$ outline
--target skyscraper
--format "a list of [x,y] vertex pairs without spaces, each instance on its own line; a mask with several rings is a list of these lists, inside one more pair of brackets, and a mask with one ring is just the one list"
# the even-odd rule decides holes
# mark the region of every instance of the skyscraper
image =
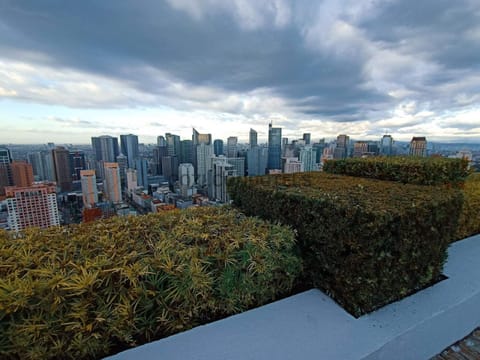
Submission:
[[194,176],[194,169],[192,163],[183,163],[179,165],[179,178],[180,192],[183,197],[188,197],[193,195],[193,187],[195,183]]
[[178,156],[180,152],[180,136],[169,133],[166,133],[166,139],[168,155],[171,156]]
[[193,141],[191,140],[182,140],[180,144],[180,151],[179,162],[182,163],[188,163],[193,164],[194,160],[193,145]]
[[194,146],[202,143],[210,145],[212,144],[211,134],[202,134],[198,132],[194,127],[193,129],[192,140]]
[[86,164],[84,151],[76,150],[74,151],[70,151],[69,154],[70,168],[72,172],[71,177],[73,181],[79,181],[81,178],[80,171],[87,169]]
[[106,162],[104,165],[104,188],[105,196],[107,200],[113,203],[120,203],[122,200],[121,186],[120,177],[120,173],[118,163],[113,163]]
[[261,146],[255,146],[248,149],[247,154],[247,170],[248,176],[256,176],[265,175],[267,166],[268,156],[268,148]]
[[344,159],[349,156],[348,155],[349,141],[349,136],[345,135],[346,134],[342,134],[337,136],[336,146],[334,150],[334,154],[333,155],[334,159]]
[[95,155],[97,161],[110,162],[116,162],[116,158],[119,154],[118,138],[105,135],[98,137],[91,137],[92,145]]
[[368,142],[366,141],[356,141],[354,144],[354,148],[353,157],[361,157],[365,154],[368,153]]
[[173,185],[178,179],[178,171],[179,165],[177,156],[165,156],[163,157],[162,158],[162,167],[163,175],[168,181],[170,185]]
[[95,170],[81,170],[80,172],[82,193],[83,204],[85,208],[92,208],[98,201],[98,191],[96,181]]
[[304,133],[303,136],[303,140],[305,141],[305,145],[310,145],[311,139],[311,134],[309,133]]
[[237,157],[237,146],[238,138],[236,137],[230,136],[232,137],[228,137],[227,142],[227,156],[228,158],[232,158]]
[[214,155],[217,156],[224,155],[224,144],[223,140],[219,139],[215,139],[213,145],[214,143]]
[[299,156],[299,160],[303,163],[303,171],[313,171],[317,170],[317,165],[316,158],[317,160],[316,151],[312,146],[307,146],[300,150]]
[[166,143],[165,137],[160,135],[161,136],[157,136],[157,146],[161,147],[163,146],[167,146],[167,141]]
[[245,176],[245,158],[243,157],[235,157],[231,158],[227,158],[227,162],[232,165],[234,170],[235,170],[236,176]]
[[129,194],[132,195],[132,194],[138,186],[137,177],[137,171],[133,169],[127,169],[126,177],[127,179],[127,189]]
[[268,141],[268,162],[267,166],[268,170],[277,169],[282,169],[281,163],[282,143],[282,133],[281,128],[276,128],[272,127],[272,123],[269,124]]
[[423,157],[427,156],[427,141],[425,137],[413,137],[410,143],[410,155],[415,156],[419,156]]
[[192,138],[193,145],[194,151],[194,162],[193,164],[196,172],[196,176],[197,184],[201,186],[206,186],[208,181],[208,171],[211,167],[211,163],[210,159],[213,154],[213,146],[212,141],[211,134],[203,134],[199,133],[196,129],[193,129]]
[[127,157],[128,161],[128,168],[134,168],[136,159],[139,157],[138,135],[129,134],[127,135],[120,135],[121,147],[121,153]]
[[138,185],[143,187],[144,190],[148,190],[148,162],[146,159],[138,158],[135,162],[135,168],[137,171],[137,181]]
[[164,146],[157,146],[153,148],[153,171],[154,175],[163,175],[162,164],[162,157],[167,156],[168,156],[168,149],[166,145]]
[[258,145],[258,136],[257,131],[251,128],[249,134],[249,144],[250,148],[251,148]]
[[8,224],[9,228],[14,231],[19,231],[32,226],[43,228],[60,224],[56,195],[56,186],[53,182],[46,184],[37,184],[26,187],[20,187],[12,186],[5,189],[7,198]]
[[211,144],[201,143],[196,146],[196,152],[197,166],[196,170],[197,174],[197,184],[200,186],[206,186],[208,181],[208,172],[211,167],[211,163],[210,159],[213,155],[213,148]]
[[225,203],[229,201],[229,196],[227,190],[227,182],[228,178],[232,177],[237,176],[234,166],[229,163],[227,158],[222,156],[218,157],[211,157],[211,165],[210,176],[211,180],[209,182],[208,191],[210,199]]
[[32,185],[34,181],[33,170],[32,165],[23,161],[13,161],[11,164],[12,180],[14,186],[23,187],[27,187]]
[[66,192],[72,190],[72,171],[70,167],[70,152],[64,147],[58,146],[52,150],[53,162],[55,175],[55,179],[59,188],[61,192]]
[[393,155],[393,139],[391,135],[383,135],[380,145],[380,154],[385,156],[389,156]]
[[0,146],[0,196],[5,194],[5,187],[12,185],[13,183],[10,164],[12,162],[12,158],[9,149]]

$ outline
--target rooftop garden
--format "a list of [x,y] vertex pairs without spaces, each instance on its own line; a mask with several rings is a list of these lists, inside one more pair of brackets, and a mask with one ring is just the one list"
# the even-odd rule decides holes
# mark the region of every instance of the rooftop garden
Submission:
[[30,229],[17,236],[4,231],[0,232],[0,358],[15,359],[96,359],[119,351],[270,302],[290,292],[301,270],[301,259],[296,255],[293,230],[245,216],[232,208],[199,208],[138,217],[116,218],[75,226],[51,228],[46,230]]
[[[353,166],[357,175],[375,177],[370,179],[327,173],[308,173],[233,179],[228,186],[236,207],[202,208],[133,217],[116,218],[80,225],[43,230],[31,229],[19,234],[0,231],[0,358],[13,359],[63,358],[96,359],[267,303],[288,295],[297,288],[319,287],[355,316],[371,311],[435,281],[441,273],[449,243],[480,231],[480,174],[469,175],[462,161],[432,160],[435,165],[422,158],[413,163],[393,158],[399,172],[409,171],[417,174],[387,182],[384,175],[393,165],[360,160]],[[441,173],[445,169],[443,180],[432,185],[427,178],[433,172]]]

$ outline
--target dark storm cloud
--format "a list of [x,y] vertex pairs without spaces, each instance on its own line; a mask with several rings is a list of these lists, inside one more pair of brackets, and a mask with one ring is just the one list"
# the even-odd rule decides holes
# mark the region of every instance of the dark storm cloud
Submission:
[[[146,93],[182,96],[189,101],[193,95],[171,92],[171,82],[238,93],[246,93],[261,89],[267,89],[285,100],[290,108],[308,117],[326,118],[338,122],[351,122],[386,117],[389,110],[405,99],[427,102],[438,111],[451,106],[463,107],[453,96],[461,92],[466,98],[480,89],[478,83],[469,84],[450,91],[440,88],[461,81],[460,77],[480,73],[480,25],[478,1],[423,0],[418,2],[404,1],[377,2],[373,7],[353,13],[355,1],[286,2],[293,14],[282,26],[260,26],[247,29],[234,11],[208,11],[197,18],[162,1],[98,1],[88,0],[69,2],[49,0],[0,0],[0,54],[18,60],[42,62],[57,68],[71,68],[116,79]],[[399,89],[411,95],[396,98],[389,93]],[[194,3],[199,7],[215,7],[215,2]],[[235,103],[229,108],[241,111],[245,106]],[[155,76],[157,71],[167,77]]]
[[210,16],[207,21],[197,21],[163,3],[156,1],[144,1],[141,6],[136,2],[106,2],[90,1],[72,2],[67,5],[62,1],[15,1],[0,2],[1,23],[9,35],[0,39],[2,54],[18,56],[17,50],[32,51],[47,54],[55,66],[71,67],[127,81],[143,91],[154,93],[166,85],[149,76],[141,66],[147,66],[166,72],[174,78],[198,86],[211,86],[231,91],[248,91],[263,87],[269,88],[298,105],[305,104],[312,95],[317,96],[315,102],[309,103],[307,113],[325,114],[344,113],[343,105],[354,99],[364,102],[385,101],[385,97],[373,92],[357,89],[362,82],[361,64],[351,59],[343,61],[333,60],[325,56],[317,56],[304,46],[298,29],[293,26],[272,30],[244,31],[227,16]]

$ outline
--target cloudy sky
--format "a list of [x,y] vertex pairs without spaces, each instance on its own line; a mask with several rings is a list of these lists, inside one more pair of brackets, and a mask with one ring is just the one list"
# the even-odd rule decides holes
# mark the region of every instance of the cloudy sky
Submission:
[[283,136],[299,139],[303,132],[311,132],[314,139],[345,133],[356,139],[376,139],[387,132],[399,140],[408,140],[415,135],[438,141],[480,141],[480,0],[334,0],[314,1],[292,0],[83,0],[79,1],[49,0],[0,0],[0,143],[89,143],[91,135],[136,133],[142,142],[154,142],[157,135],[171,132],[190,139],[193,127],[219,138],[235,135],[245,140],[251,127],[257,130],[261,139],[265,139],[269,121],[283,128]]

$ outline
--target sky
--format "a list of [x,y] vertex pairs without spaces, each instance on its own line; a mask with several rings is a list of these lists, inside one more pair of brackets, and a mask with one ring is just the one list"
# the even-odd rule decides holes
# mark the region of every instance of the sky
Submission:
[[295,0],[85,0],[78,1],[50,0],[0,0],[0,143],[63,143],[88,144],[92,136],[134,133],[145,143],[155,143],[157,136],[170,132],[190,140],[193,127],[216,138],[235,136],[246,142],[250,128],[257,130],[260,139],[266,140],[269,122],[283,129],[283,136],[296,139],[309,131],[313,139],[332,138],[344,132],[354,139],[378,140],[386,132],[398,140],[408,141],[413,136],[426,136],[430,141],[480,142],[480,0],[329,0],[317,1]]

